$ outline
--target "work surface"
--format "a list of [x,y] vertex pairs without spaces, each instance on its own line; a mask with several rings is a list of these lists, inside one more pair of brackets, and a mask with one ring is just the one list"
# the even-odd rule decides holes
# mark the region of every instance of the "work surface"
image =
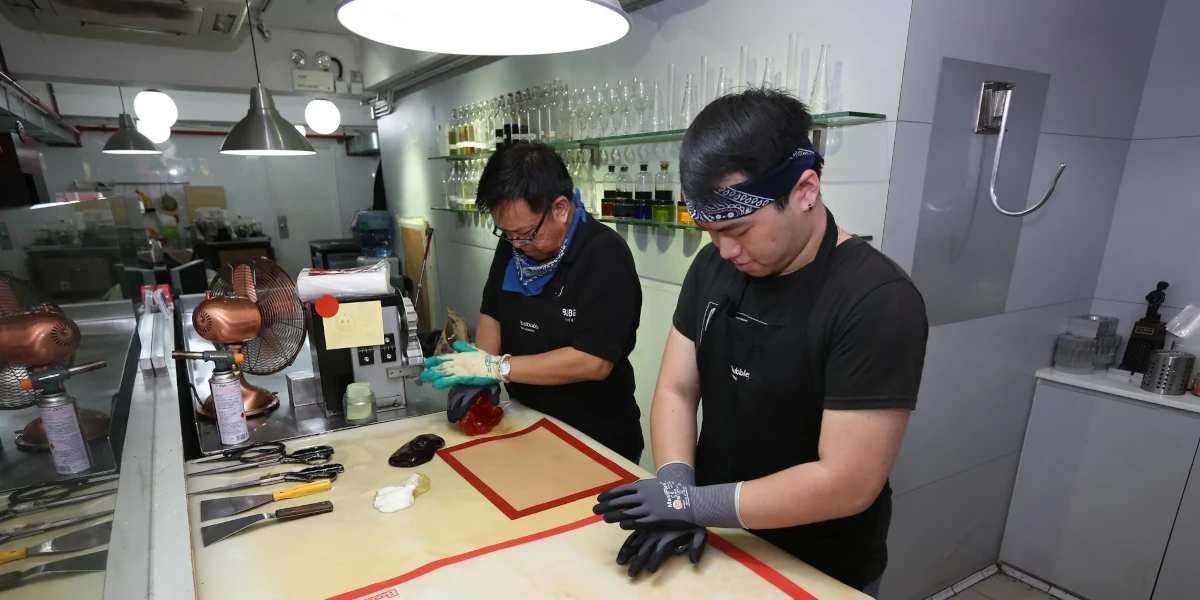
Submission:
[[[398,447],[421,433],[435,433],[452,446],[471,440],[439,413],[289,441],[288,450],[325,443],[335,447],[334,460],[347,468],[329,492],[273,503],[244,515],[325,500],[333,501],[335,512],[291,522],[266,522],[205,548],[200,537],[199,502],[222,494],[190,496],[188,503],[198,597],[202,599],[249,598],[536,597],[785,597],[789,595],[747,567],[747,562],[771,568],[818,600],[866,598],[744,530],[713,530],[728,544],[711,543],[700,565],[694,567],[683,557],[673,557],[659,573],[630,580],[614,558],[627,533],[615,526],[595,522],[589,497],[517,519],[509,519],[440,457],[413,469],[391,468],[386,460]],[[399,485],[413,472],[425,473],[433,485],[410,509],[385,515],[372,508],[375,495],[381,487]],[[189,491],[209,488],[297,467],[285,466],[188,478]],[[489,436],[515,432],[534,424],[545,415],[516,406]],[[648,478],[648,473],[565,424],[564,429],[631,473]],[[264,493],[284,488],[280,485],[236,491],[231,494]],[[419,569],[421,573],[401,582],[400,577]],[[213,466],[188,464],[189,472]]]

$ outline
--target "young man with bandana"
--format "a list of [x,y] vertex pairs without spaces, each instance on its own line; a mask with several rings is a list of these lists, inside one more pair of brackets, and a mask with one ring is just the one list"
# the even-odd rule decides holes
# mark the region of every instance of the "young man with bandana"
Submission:
[[564,163],[550,147],[536,143],[515,145],[492,156],[481,174],[476,202],[481,211],[489,211],[495,225],[493,232],[499,239],[483,294],[475,346],[456,342],[457,353],[427,359],[422,377],[438,388],[450,387],[448,417],[451,422],[459,420],[482,390],[497,404],[500,382],[504,382],[511,396],[528,406],[565,422],[636,463],[644,447],[639,411],[634,398],[634,373],[628,358],[635,344],[642,299],[639,281],[628,245],[616,232],[591,217],[574,194],[574,186]]
[[[681,178],[688,211],[714,242],[699,252],[685,278],[664,353],[651,411],[651,436],[658,477],[621,486],[600,494],[595,512],[633,532],[617,555],[633,576],[644,568],[653,573],[670,554],[685,553],[696,563],[705,545],[705,527],[743,527],[848,585],[875,596],[887,561],[886,538],[891,512],[888,476],[916,401],[928,331],[923,299],[903,270],[864,241],[841,230],[821,199],[822,160],[809,141],[812,119],[800,102],[780,92],[757,89],[716,99],[702,111],[689,128],[681,148]],[[697,408],[703,404],[703,424],[697,439]]]

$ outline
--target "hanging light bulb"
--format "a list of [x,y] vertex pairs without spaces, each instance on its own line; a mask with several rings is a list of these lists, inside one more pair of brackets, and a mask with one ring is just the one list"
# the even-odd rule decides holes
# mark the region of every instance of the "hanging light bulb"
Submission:
[[305,107],[305,119],[308,127],[318,134],[326,135],[334,133],[340,125],[341,121],[340,111],[331,101],[323,99],[314,99]]
[[163,92],[151,88],[138,93],[134,100],[134,107],[135,115],[139,120],[139,124],[144,121],[160,124],[168,128],[176,123],[178,116],[178,108],[170,96]]
[[[415,50],[442,53],[474,55],[519,55],[548,54],[581,50],[605,45],[623,38],[630,29],[631,19],[617,0],[438,0],[340,0],[337,7],[338,21],[353,33],[382,44]],[[499,24],[512,22],[514,15],[520,15],[523,30],[536,33],[528,35],[448,35],[445,27],[422,24],[448,24],[456,31],[493,32]],[[569,31],[569,34],[547,33]]]
[[[251,89],[250,106],[247,115],[232,128],[221,146],[220,153],[235,155],[268,156],[294,156],[315,154],[315,150],[304,136],[292,124],[282,117],[276,108],[270,91],[261,84],[254,33],[251,29],[250,34],[258,84]],[[248,0],[245,1],[247,14],[251,14]]]
[[136,123],[136,128],[138,132],[146,136],[152,142],[156,144],[160,144],[165,142],[169,139],[171,131],[169,126],[160,123],[139,119]]
[[126,113],[121,88],[118,87],[119,96],[121,100],[122,112],[119,116],[118,129],[107,141],[102,149],[102,153],[113,154],[162,154],[151,140],[137,130],[132,116]]

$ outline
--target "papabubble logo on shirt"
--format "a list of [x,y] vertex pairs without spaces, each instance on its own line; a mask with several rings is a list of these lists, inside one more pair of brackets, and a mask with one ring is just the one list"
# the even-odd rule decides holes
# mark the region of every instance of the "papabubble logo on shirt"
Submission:
[[731,365],[732,377],[735,381],[739,380],[739,377],[743,379],[748,380],[750,377],[749,371],[735,367]]

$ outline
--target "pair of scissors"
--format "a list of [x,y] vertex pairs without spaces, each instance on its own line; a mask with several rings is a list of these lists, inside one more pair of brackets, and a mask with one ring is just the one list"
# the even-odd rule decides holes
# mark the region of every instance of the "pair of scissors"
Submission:
[[302,448],[290,454],[286,454],[283,443],[271,442],[223,452],[221,457],[212,460],[231,460],[235,458],[239,463],[198,472],[189,473],[187,477],[202,475],[233,472],[248,469],[280,464],[295,464],[320,465],[329,463],[335,450],[330,446],[325,445]]
[[73,504],[117,493],[117,488],[110,489],[57,499],[45,499],[15,503],[10,503],[6,509],[0,512],[0,522],[25,514],[39,512],[60,506]]
[[81,516],[73,517],[56,521],[44,523],[39,522],[35,523],[29,523],[25,525],[7,530],[0,531],[0,545],[14,539],[22,538],[42,533],[46,531],[78,523],[113,514],[115,510],[108,510]]
[[241,489],[248,487],[259,487],[284,482],[294,482],[309,483],[323,479],[334,481],[340,473],[344,472],[344,466],[336,463],[329,463],[309,467],[296,471],[267,475],[251,480],[199,491],[189,492],[188,495],[204,494]]
[[110,474],[101,476],[79,478],[70,480],[52,481],[29,486],[15,490],[9,494],[8,501],[10,505],[29,502],[58,500],[69,497],[74,492],[118,479],[120,474]]

